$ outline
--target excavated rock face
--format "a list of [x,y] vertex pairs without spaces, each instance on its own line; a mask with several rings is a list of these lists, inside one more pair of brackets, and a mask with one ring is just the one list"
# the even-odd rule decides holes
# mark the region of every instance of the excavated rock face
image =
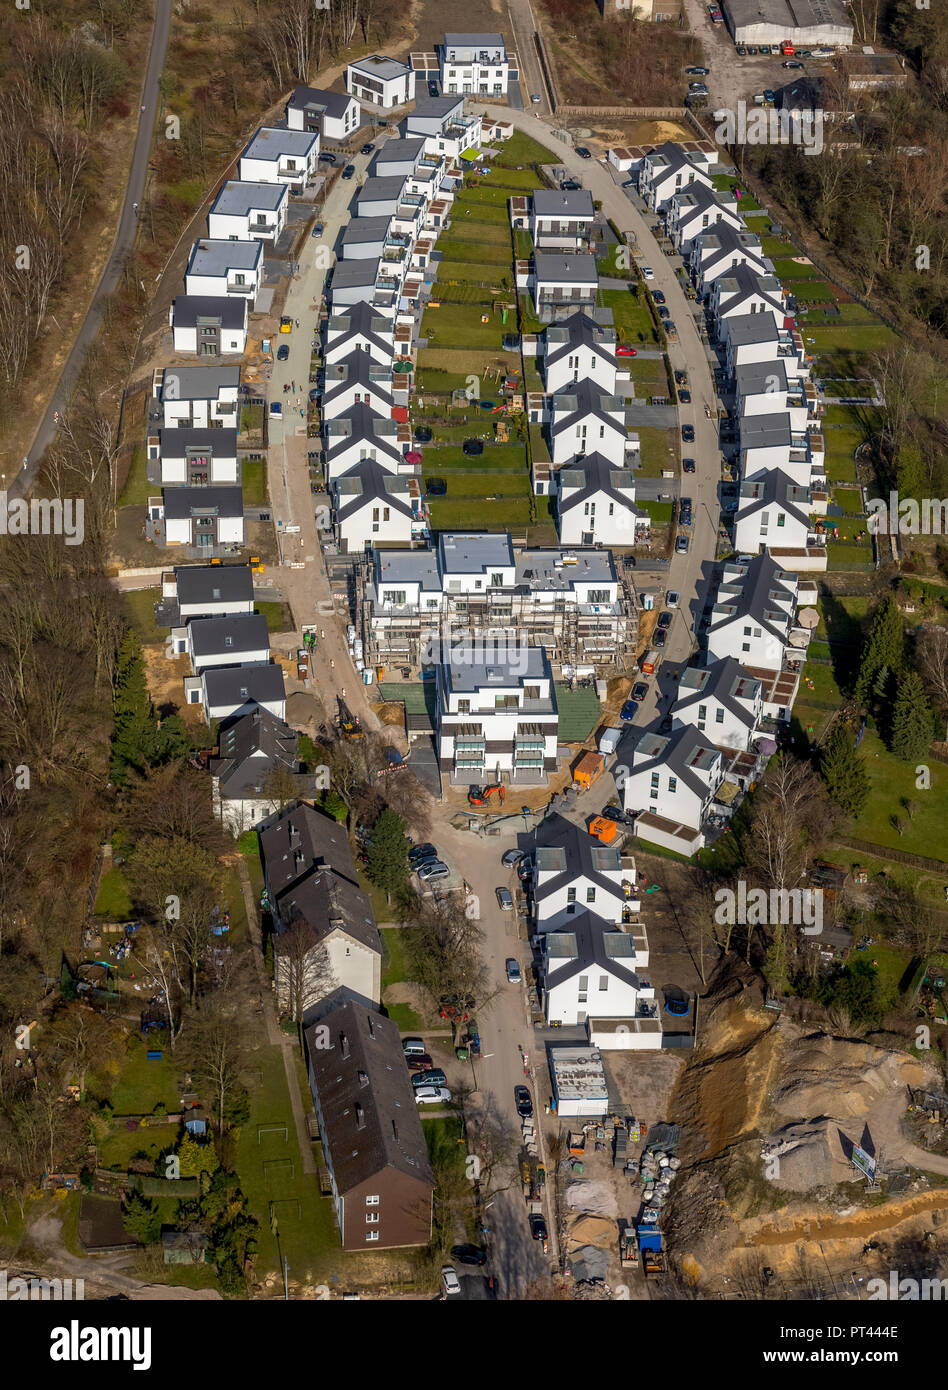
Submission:
[[779,1079],[772,1093],[772,1104],[778,1114],[795,1118],[833,1115],[842,1118],[864,1117],[879,1103],[906,1086],[922,1087],[931,1069],[911,1055],[889,1051],[860,1042],[818,1035],[800,1038],[787,1049]]

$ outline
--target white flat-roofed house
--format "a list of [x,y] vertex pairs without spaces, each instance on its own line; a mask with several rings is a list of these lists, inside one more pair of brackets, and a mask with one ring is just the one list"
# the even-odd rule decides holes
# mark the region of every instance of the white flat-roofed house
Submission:
[[669,141],[645,154],[638,167],[638,189],[651,211],[659,211],[674,194],[695,183],[699,183],[710,189],[712,184],[707,172],[707,165],[694,154],[686,153],[681,146]]
[[350,93],[340,93],[299,85],[288,99],[285,113],[286,123],[290,130],[319,133],[323,140],[335,143],[345,143],[355,134],[359,127],[361,118],[360,102]]
[[546,327],[540,339],[543,350],[542,365],[545,387],[549,394],[585,378],[590,378],[606,393],[615,394],[617,381],[629,379],[629,371],[616,356],[616,336],[613,327],[598,324],[587,312],[579,311]]
[[744,224],[738,214],[736,200],[724,193],[710,189],[701,184],[695,184],[675,194],[665,206],[664,213],[666,227],[676,249],[683,255],[697,235],[721,226],[742,229]]
[[178,567],[162,576],[162,607],[169,609],[172,627],[196,617],[229,616],[252,613],[254,609],[253,576],[249,565],[232,564],[215,566],[194,564]]
[[[568,930],[583,913],[594,913],[602,925],[613,926],[621,923],[630,898],[624,886],[628,880],[634,885],[634,874],[623,871],[619,845],[606,845],[557,813],[543,819],[537,830],[533,891],[536,935],[542,938],[549,931]],[[641,964],[648,965],[647,954]]]
[[208,214],[208,234],[210,239],[260,240],[267,242],[276,242],[285,227],[289,201],[288,187],[281,184],[231,180],[224,183]]
[[690,725],[703,734],[718,748],[740,751],[748,751],[763,718],[763,687],[761,681],[752,675],[733,658],[729,657],[714,662],[706,667],[689,667],[684,671],[678,687],[678,694],[672,709],[673,725]]
[[331,295],[334,310],[362,301],[369,304],[378,312],[395,317],[407,269],[407,261],[386,261],[383,256],[375,258],[347,259],[337,261],[334,267]]
[[303,193],[316,174],[320,142],[320,133],[294,130],[286,128],[261,126],[252,139],[240,159],[239,175],[240,181],[286,185],[292,192]]
[[253,302],[259,290],[263,264],[263,245],[261,241],[220,240],[202,239],[194,243],[185,278],[186,295],[191,296],[241,296]]
[[323,420],[333,419],[359,404],[367,406],[380,418],[391,419],[394,403],[392,392],[393,376],[390,364],[376,363],[367,352],[355,351],[346,358],[335,361],[326,367],[321,404]]
[[532,290],[535,308],[539,316],[549,315],[554,308],[571,307],[575,309],[595,306],[599,281],[596,257],[591,253],[566,254],[550,252],[536,251],[533,259]]
[[248,316],[247,299],[234,296],[185,296],[176,297],[169,311],[169,322],[172,329],[175,352],[195,354],[200,357],[211,357],[243,354],[246,348]]
[[342,260],[380,259],[392,226],[392,215],[386,214],[377,216],[360,216],[352,218],[344,230],[340,247]]
[[426,138],[419,134],[397,138],[389,138],[377,151],[373,156],[370,167],[371,177],[385,178],[392,177],[406,178],[416,170],[425,155]]
[[150,438],[148,446],[148,457],[160,462],[160,482],[163,487],[177,485],[193,487],[234,485],[239,482],[236,429],[178,427],[171,429],[160,429],[156,444]]
[[418,98],[414,110],[406,117],[405,128],[407,137],[420,136],[424,139],[427,153],[443,155],[447,160],[456,160],[464,151],[480,148],[483,137],[483,121],[480,115],[465,114],[463,96],[451,95],[447,96]]
[[[512,69],[501,33],[445,33],[443,44],[440,49],[440,73],[442,90],[447,94],[468,94],[498,96],[507,94]],[[513,75],[516,80],[516,68]]]
[[773,469],[780,469],[798,485],[819,487],[825,482],[823,436],[817,432],[810,436],[805,425],[802,430],[795,430],[789,411],[741,416],[739,427],[742,476],[747,481]]
[[806,552],[808,547],[822,545],[810,519],[813,503],[809,487],[799,486],[784,472],[776,469],[742,483],[734,523],[734,542],[736,553],[754,556],[764,550]]
[[673,828],[663,833],[671,837],[675,827],[683,827],[690,832],[689,842],[703,841],[702,827],[724,774],[724,757],[706,736],[686,724],[666,736],[648,731],[639,741],[632,752],[632,765],[626,776],[623,792],[625,810],[637,817],[635,834],[661,844],[662,826],[647,823],[640,827],[639,820],[644,813],[659,818]]
[[266,617],[261,614],[251,613],[192,619],[184,626],[171,629],[171,641],[175,653],[189,655],[194,673],[198,675],[207,667],[223,667],[265,665],[269,663],[270,653]]
[[387,110],[404,104],[415,99],[416,74],[409,64],[378,54],[372,54],[348,64],[345,75],[347,91],[363,104]]
[[741,265],[747,265],[758,275],[772,274],[772,265],[762,251],[759,238],[753,233],[718,222],[713,228],[695,236],[688,245],[685,255],[693,280],[702,294],[709,293],[714,280],[737,269]]
[[391,364],[394,354],[395,326],[392,318],[374,311],[371,305],[363,300],[340,308],[334,305],[325,329],[324,361],[326,365],[348,358],[354,352],[366,352],[377,364]]
[[168,367],[162,370],[159,384],[157,376],[154,389],[160,403],[162,424],[167,428],[182,426],[196,428],[221,427],[236,427],[240,389],[240,367],[236,365],[223,366]]
[[789,376],[785,359],[779,358],[775,360],[739,364],[734,374],[735,398],[735,413],[740,421],[754,417],[786,412],[790,418],[791,428],[795,431],[805,431],[808,423],[809,409],[802,382]]
[[780,565],[766,552],[746,562],[733,561],[726,564],[714,600],[707,636],[708,661],[713,662],[732,657],[748,670],[778,671],[792,653],[801,664],[805,659],[809,632],[796,624],[796,616],[801,583],[796,573]]
[[240,487],[223,486],[219,487],[175,487],[163,491],[159,517],[152,514],[152,520],[164,520],[165,545],[193,546],[209,551],[225,545],[244,545],[245,534],[242,491]]
[[412,483],[407,479],[385,471],[374,460],[363,460],[331,485],[336,529],[342,552],[352,554],[383,544],[410,544],[416,533],[425,528],[419,512],[412,504]]
[[566,464],[586,454],[598,453],[620,467],[630,452],[626,447],[629,441],[625,423],[625,398],[608,393],[587,377],[562,387],[549,400],[551,459],[555,466]]
[[[582,910],[566,929],[545,933],[542,942],[543,952],[540,982],[545,1018],[548,1026],[576,1027],[593,1018],[632,1020],[639,1016],[657,1018],[654,990],[639,971],[645,968],[636,953],[636,940],[632,934],[607,925],[595,914]],[[638,1045],[660,1046],[660,1038],[644,1038]],[[637,1035],[628,1030],[629,1046]]]
[[635,504],[635,478],[631,469],[620,468],[598,453],[582,456],[556,473],[558,535],[561,545],[632,547],[650,529],[649,514]]
[[361,403],[352,406],[333,419],[324,421],[323,429],[325,445],[327,481],[331,483],[364,459],[375,460],[386,472],[397,473],[403,470],[404,453],[399,444],[399,426],[394,420],[381,418],[367,405]]
[[532,194],[529,229],[536,249],[563,252],[577,252],[587,250],[593,229],[595,210],[592,195],[588,190],[565,191],[536,189]]
[[456,785],[504,781],[516,785],[544,785],[548,775],[557,767],[558,710],[549,661],[544,648],[516,645],[512,634],[504,634],[493,643],[446,644],[437,671],[436,741],[440,770]]
[[406,177],[401,174],[386,176],[368,176],[357,192],[354,202],[353,214],[359,218],[393,217],[398,211],[406,191]]

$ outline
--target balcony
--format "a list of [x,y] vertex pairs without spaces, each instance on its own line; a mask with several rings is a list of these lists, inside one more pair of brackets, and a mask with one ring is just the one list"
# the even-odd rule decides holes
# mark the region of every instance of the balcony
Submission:
[[251,297],[255,295],[256,287],[252,284],[237,283],[228,281],[226,291],[228,295],[244,295]]

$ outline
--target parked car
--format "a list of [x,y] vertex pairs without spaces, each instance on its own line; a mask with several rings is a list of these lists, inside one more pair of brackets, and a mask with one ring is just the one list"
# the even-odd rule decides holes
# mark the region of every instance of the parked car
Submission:
[[708,90],[706,84],[699,82],[693,82],[689,84],[689,92],[694,95],[708,95]]
[[664,294],[660,291],[652,291],[652,297],[657,305],[663,305],[666,301]]
[[281,344],[277,351],[277,361],[286,361],[289,356],[289,344]]
[[705,76],[710,73],[710,67],[700,66],[690,66],[685,69],[686,75]]
[[747,47],[747,55],[751,56],[755,56],[758,54],[758,50],[757,46],[749,45]]
[[446,1084],[446,1078],[445,1074],[442,1070],[435,1068],[428,1068],[420,1071],[413,1075],[411,1079],[414,1087],[425,1086],[442,1086]]
[[432,431],[429,427],[423,426],[417,426],[414,430],[414,437],[417,442],[430,442],[432,438]]
[[424,1071],[432,1068],[433,1064],[430,1054],[426,1052],[418,1055],[406,1055],[406,1062],[410,1071]]
[[766,56],[770,56],[771,49],[769,45],[760,44],[759,49],[760,55]]
[[560,191],[579,191],[582,186],[578,180],[574,179],[569,179],[561,181],[560,186]]
[[676,540],[675,551],[680,554],[687,553],[689,549],[689,537],[680,535]]
[[427,1087],[420,1087],[415,1090],[415,1100],[418,1105],[440,1104],[450,1102],[452,1097],[449,1089],[442,1086],[431,1086]]
[[771,89],[765,89],[763,93],[765,103],[773,105],[775,101],[775,92]]
[[803,63],[795,60],[787,60],[782,63],[782,67],[785,69],[803,69]]
[[533,857],[528,855],[517,865],[517,874],[522,884],[526,884],[532,876],[533,870]]
[[681,429],[681,435],[683,442],[690,443],[694,442],[695,437],[693,425],[687,424],[682,424]]
[[426,1047],[422,1037],[410,1036],[402,1039],[402,1048],[406,1057],[413,1056],[427,1056]]
[[670,310],[666,305],[662,304],[657,306],[658,315],[664,320],[670,319]]
[[504,867],[513,868],[520,864],[524,857],[524,851],[517,849],[512,849],[504,852],[501,862]]
[[622,706],[619,713],[620,720],[624,722],[630,722],[635,719],[637,712],[637,703],[629,698]]
[[692,399],[690,391],[687,389],[681,389],[679,392],[679,401],[683,404],[690,404]]
[[333,165],[336,163],[336,157],[333,153],[323,151],[318,156],[318,160]]
[[470,457],[476,457],[482,455],[484,450],[484,445],[480,440],[474,439],[469,439],[464,441],[462,448],[463,453]]
[[314,226],[311,235],[314,238],[321,238],[324,232],[324,227],[322,223],[317,222]]
[[368,154],[373,151],[374,147],[374,143],[368,142],[361,147],[360,153],[364,155]]
[[636,682],[633,686],[630,692],[630,699],[634,702],[638,703],[643,701],[646,697],[648,693],[648,686],[647,682]]
[[581,147],[575,147],[575,152],[581,159],[591,159],[592,157],[591,152],[585,147],[579,146]]
[[737,45],[736,50],[738,56],[747,56],[748,51],[746,45]]
[[456,1272],[451,1266],[447,1265],[441,1269],[441,1281],[446,1297],[457,1296],[461,1295],[461,1286]]
[[684,473],[695,473],[696,469],[695,460],[690,458],[686,458],[681,461]]
[[505,963],[506,978],[509,983],[520,983],[522,978],[519,963],[515,958],[508,958]]
[[524,1085],[521,1084],[514,1087],[514,1096],[515,1104],[518,1115],[522,1118],[531,1118],[533,1115],[533,1104],[529,1089]]
[[495,893],[499,907],[503,911],[512,911],[514,906],[512,896],[507,888],[499,885],[495,890]]
[[631,822],[632,818],[625,812],[623,808],[617,805],[607,805],[598,813],[604,818],[619,824],[627,824]]
[[659,629],[667,632],[675,620],[675,613],[669,613],[667,607],[664,612],[658,614],[658,623]]
[[431,857],[437,857],[437,851],[434,845],[428,842],[421,845],[413,846],[408,850],[408,860],[412,865],[424,859]]
[[653,635],[653,645],[657,648],[664,648],[667,638],[667,634],[665,630],[661,629],[657,629]]
[[528,1219],[531,1235],[534,1240],[546,1240],[548,1237],[547,1227],[544,1219],[540,1214],[531,1214]]
[[342,178],[345,180],[349,180],[353,178],[355,174],[355,166],[351,164],[345,166],[342,173]]
[[[683,516],[686,515],[690,518],[692,510],[693,503],[691,498],[683,495],[680,499],[679,504],[680,512]],[[690,524],[690,522],[686,522],[686,524]]]
[[673,338],[677,339],[677,329],[675,323],[670,320],[664,320],[663,324],[666,334],[669,338]]
[[532,93],[530,96],[531,104],[540,104],[542,98],[540,94],[536,93]]
[[616,356],[621,357],[637,357],[637,349],[625,344],[618,344],[616,348]]
[[424,863],[417,871],[419,879],[426,884],[431,881],[447,877],[450,875],[450,869],[443,861],[437,860]]
[[456,1259],[459,1263],[478,1266],[483,1266],[487,1259],[487,1251],[482,1247],[471,1243],[454,1246],[451,1252],[452,1258]]
[[641,273],[644,280],[649,281],[654,280],[654,272],[651,267],[644,265],[641,268]]
[[666,598],[666,606],[670,609],[675,609],[678,607],[680,600],[680,596],[677,590],[667,591]]

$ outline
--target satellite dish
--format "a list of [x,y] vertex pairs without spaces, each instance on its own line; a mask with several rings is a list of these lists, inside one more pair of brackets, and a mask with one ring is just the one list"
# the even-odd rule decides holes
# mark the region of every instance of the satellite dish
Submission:
[[797,623],[801,626],[808,629],[815,629],[818,625],[820,620],[820,616],[817,610],[812,608],[807,608],[800,611],[797,615]]

